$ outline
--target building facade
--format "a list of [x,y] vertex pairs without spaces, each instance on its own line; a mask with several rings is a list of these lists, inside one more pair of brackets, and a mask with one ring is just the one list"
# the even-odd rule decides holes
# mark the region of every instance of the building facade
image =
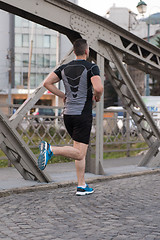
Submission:
[[[58,38],[58,33],[55,31],[17,16],[15,16],[15,30],[14,34],[15,38],[14,53],[15,58],[14,61],[14,85],[12,91],[13,99],[13,103],[19,103],[23,102],[23,100],[27,98],[27,95],[31,93],[40,84],[56,65],[58,61],[58,54],[57,50]],[[48,93],[42,98],[47,100],[42,103],[48,105],[52,105],[53,97],[50,93],[47,98]],[[30,73],[30,79],[28,74],[28,73]]]
[[[55,31],[25,19],[18,16],[13,15],[7,12],[0,10],[0,32],[1,36],[0,41],[0,62],[1,60],[0,69],[0,96],[1,104],[22,104],[27,98],[29,94],[31,94],[54,68],[58,63],[67,53],[71,48],[71,44],[67,37]],[[47,91],[46,91],[37,104],[51,105],[55,105],[55,96]],[[76,4],[79,2],[76,0],[72,0],[70,1]]]
[[10,47],[9,38],[10,35],[9,30],[9,13],[8,13],[4,11],[0,10],[0,23],[6,23],[4,24],[0,24],[0,63],[0,102],[2,103],[8,101],[8,89],[10,88],[9,83],[9,62],[8,58],[9,60],[10,50],[9,52]]

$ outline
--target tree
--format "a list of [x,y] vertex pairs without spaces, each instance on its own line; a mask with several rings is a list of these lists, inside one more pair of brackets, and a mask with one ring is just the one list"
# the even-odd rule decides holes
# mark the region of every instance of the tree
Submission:
[[159,49],[160,47],[160,36],[158,36],[156,40],[156,44],[157,43],[156,45]]

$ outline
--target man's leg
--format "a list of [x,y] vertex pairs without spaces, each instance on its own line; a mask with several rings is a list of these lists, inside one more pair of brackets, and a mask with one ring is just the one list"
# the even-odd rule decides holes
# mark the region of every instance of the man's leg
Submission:
[[86,144],[74,141],[73,147],[67,146],[61,147],[57,147],[51,146],[51,149],[54,155],[59,155],[67,157],[74,159],[75,159],[76,172],[77,174],[78,186],[84,186],[85,184],[84,173],[85,175],[85,158],[88,146],[88,144]]
[[76,195],[77,195],[81,196],[90,194],[94,192],[94,190],[88,186],[85,182],[84,176],[85,174],[85,158],[88,146],[88,144],[86,144],[74,141],[73,147],[68,146],[60,147],[55,147],[43,141],[41,142],[42,148],[42,149],[38,159],[39,164],[38,164],[40,169],[42,170],[46,167],[48,160],[46,162],[46,159],[50,159],[52,155],[59,155],[75,159],[75,163],[77,175],[78,185]]
[[65,146],[61,147],[51,146],[51,150],[55,156],[58,155],[68,157],[79,161],[83,160],[83,159],[85,156],[87,151],[88,145],[89,144],[86,144],[74,141],[73,146],[74,147],[70,146]]
[[38,158],[38,165],[41,170],[44,170],[48,162],[54,154],[56,157],[56,155],[68,157],[78,161],[82,161],[86,154],[88,145],[78,142],[74,141],[73,147],[69,146],[65,146],[61,147],[52,146],[46,142],[44,141],[42,141],[39,146],[40,150],[40,154]]
[[75,160],[76,171],[77,175],[78,186],[84,186],[85,184],[85,177],[84,179],[85,171],[85,156],[83,159],[79,161],[77,160]]
[[78,149],[82,152],[83,152],[83,155],[81,160],[79,160],[75,159],[75,163],[77,176],[78,186],[84,186],[85,184],[85,177],[84,179],[85,171],[85,159],[87,151],[88,145],[86,144],[81,143],[74,141],[74,147]]

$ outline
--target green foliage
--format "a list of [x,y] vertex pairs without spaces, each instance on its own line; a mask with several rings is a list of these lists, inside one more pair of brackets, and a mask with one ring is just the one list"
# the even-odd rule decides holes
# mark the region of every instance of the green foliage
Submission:
[[[127,155],[127,150],[126,152],[127,147],[127,143],[120,144],[122,143],[119,142],[124,140],[122,135],[120,134],[115,137],[116,136],[110,136],[110,138],[109,139],[106,135],[104,138],[104,143],[105,141],[104,147],[104,159],[108,159],[126,157]],[[61,145],[66,145],[66,144],[70,139],[70,138],[67,134],[64,141],[63,142],[57,134],[56,135],[56,130],[52,127],[49,131],[50,137],[47,133],[42,139],[49,142],[53,145],[58,145],[60,140],[61,140]],[[34,134],[32,127],[27,131],[28,135],[32,137],[32,139],[33,143],[38,147],[32,147],[31,143],[30,146],[32,152],[36,155],[37,159],[39,154],[39,150],[38,146],[40,141],[40,137],[36,134]],[[130,144],[130,148],[129,152],[130,156],[134,156],[138,154],[138,153],[143,150],[134,150],[137,148],[147,148],[147,144],[144,142],[142,142],[138,143]],[[74,160],[65,157],[59,156],[54,156],[49,162],[49,163],[53,163],[71,162]],[[0,167],[7,167],[8,165],[8,160],[5,159],[5,155],[0,149],[0,156],[3,160],[0,160]],[[26,135],[22,135],[23,140],[27,143],[28,139]],[[39,133],[44,134],[45,132],[43,128],[43,127],[39,129]],[[52,136],[55,134],[54,142],[50,142],[51,140],[50,136]],[[94,158],[96,154],[92,154],[92,158]],[[21,134],[22,133],[19,129],[19,133]],[[114,150],[118,150],[116,152],[112,151]],[[107,154],[105,151],[108,151]]]
[[156,40],[156,46],[160,48],[160,37],[158,36]]
[[0,161],[0,168],[8,167],[8,160],[3,159],[1,160]]
[[[8,165],[8,161],[9,160],[3,159],[1,160],[0,161],[0,168],[7,167]],[[5,157],[5,155],[0,149],[0,157]]]

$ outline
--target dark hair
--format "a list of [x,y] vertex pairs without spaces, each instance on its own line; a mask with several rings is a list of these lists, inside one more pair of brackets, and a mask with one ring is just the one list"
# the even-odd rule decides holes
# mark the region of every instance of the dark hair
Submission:
[[76,56],[80,56],[85,54],[85,50],[87,49],[88,45],[86,40],[84,39],[77,39],[73,44],[74,51],[76,55]]

